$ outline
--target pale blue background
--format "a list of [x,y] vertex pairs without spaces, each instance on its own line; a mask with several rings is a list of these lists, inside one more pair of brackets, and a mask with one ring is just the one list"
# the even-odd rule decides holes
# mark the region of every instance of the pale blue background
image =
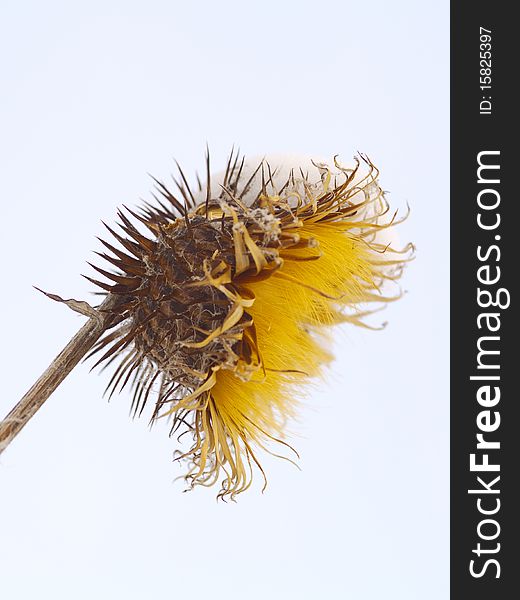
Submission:
[[403,240],[415,240],[419,253],[402,281],[409,294],[380,317],[390,323],[383,333],[347,328],[337,334],[336,358],[326,385],[315,391],[297,427],[302,472],[277,460],[265,460],[270,488],[262,497],[258,485],[235,505],[215,503],[215,489],[182,494],[183,484],[171,482],[180,472],[170,461],[174,445],[163,426],[149,433],[145,422],[128,419],[129,395],[117,396],[109,405],[100,397],[108,377],[90,373],[84,364],[74,372],[0,460],[0,590],[6,600],[53,599],[270,599],[438,600],[448,595],[448,1],[262,2],[31,2],[3,0],[0,9],[0,160],[2,323],[0,412],[7,412],[84,320],[32,290],[32,283],[66,297],[89,299],[92,286],[80,277],[103,230],[99,219],[113,221],[116,205],[137,203],[151,188],[147,172],[167,178],[176,156],[189,173],[202,166],[205,143],[210,142],[216,168],[220,168],[233,141],[249,154],[289,151],[328,156],[338,152],[347,162],[356,150],[366,151],[382,171],[381,181],[393,205],[402,208],[409,202],[413,213],[400,232]]

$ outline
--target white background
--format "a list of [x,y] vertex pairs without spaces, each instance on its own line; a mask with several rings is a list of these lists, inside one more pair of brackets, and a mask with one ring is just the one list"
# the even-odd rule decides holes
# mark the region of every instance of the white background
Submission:
[[265,458],[270,487],[262,496],[259,483],[234,505],[215,502],[216,488],[183,494],[179,467],[171,462],[174,445],[164,425],[149,431],[145,420],[130,421],[128,393],[107,402],[101,397],[108,378],[80,365],[0,459],[0,592],[3,599],[260,599],[447,599],[448,595],[448,3],[443,1],[241,2],[31,2],[3,0],[0,10],[0,65],[1,339],[2,415],[10,409],[85,319],[34,291],[33,284],[60,295],[93,301],[91,284],[81,278],[104,230],[99,219],[113,222],[116,206],[149,198],[149,173],[167,179],[176,157],[190,174],[202,167],[206,141],[210,143],[215,169],[221,168],[233,142],[247,154],[290,151],[329,157],[338,152],[346,163],[357,149],[367,153],[381,170],[381,181],[394,207],[412,206],[412,215],[399,232],[403,241],[413,240],[419,250],[402,281],[409,294],[380,317],[390,323],[383,333],[347,328],[337,331],[334,363],[303,409],[292,440],[302,455],[301,472],[285,462]]

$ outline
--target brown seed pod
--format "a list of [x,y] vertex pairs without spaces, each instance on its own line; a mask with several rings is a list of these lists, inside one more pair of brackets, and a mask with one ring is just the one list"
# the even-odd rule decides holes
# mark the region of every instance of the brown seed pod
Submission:
[[286,419],[291,416],[302,385],[317,374],[331,356],[320,341],[326,326],[345,321],[365,326],[366,303],[387,302],[400,296],[382,296],[381,287],[400,278],[403,264],[411,257],[411,245],[400,252],[381,242],[381,232],[398,223],[395,216],[382,222],[389,208],[378,182],[378,172],[366,156],[357,157],[354,167],[314,165],[314,175],[292,169],[281,182],[275,165],[262,160],[253,168],[232,151],[219,189],[210,177],[209,154],[206,161],[206,184],[193,191],[179,167],[178,196],[157,180],[155,201],[136,212],[127,208],[118,212],[122,234],[107,226],[113,240],[101,240],[108,252],[100,254],[112,270],[92,265],[104,280],[89,278],[107,296],[102,306],[102,336],[90,347],[98,365],[117,364],[107,389],[110,394],[131,386],[133,415],[140,415],[153,396],[152,422],[165,415],[173,418],[171,433],[185,429],[193,435],[192,448],[178,456],[191,464],[186,478],[190,484],[214,484],[223,472],[220,496],[234,496],[251,485],[253,462],[260,466],[255,450],[283,440]]

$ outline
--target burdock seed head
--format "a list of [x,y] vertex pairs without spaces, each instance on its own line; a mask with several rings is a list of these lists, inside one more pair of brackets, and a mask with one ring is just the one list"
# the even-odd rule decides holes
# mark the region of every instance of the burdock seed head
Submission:
[[[111,394],[128,386],[132,389],[132,414],[140,415],[153,398],[152,422],[163,417],[171,417],[171,434],[187,432],[192,438],[190,449],[176,456],[189,464],[186,479],[190,486],[221,483],[220,497],[234,497],[251,485],[254,464],[263,472],[257,457],[258,448],[270,451],[273,442],[284,444],[284,427],[306,382],[320,373],[321,367],[333,358],[323,342],[328,326],[345,321],[367,327],[364,319],[375,307],[400,297],[400,290],[386,296],[384,289],[398,279],[413,250],[411,244],[399,251],[383,240],[385,231],[402,221],[392,214],[378,181],[378,171],[365,155],[355,157],[353,167],[312,163],[292,169],[282,162],[261,160],[251,163],[232,151],[224,174],[217,181],[210,177],[209,153],[206,158],[206,183],[191,190],[180,167],[176,193],[157,180],[154,202],[134,211],[127,208],[118,212],[120,233],[107,226],[112,240],[102,242],[109,252],[100,254],[110,267],[93,266],[103,280],[89,278],[107,297],[97,312],[84,303],[68,301],[69,306],[91,316],[91,328],[97,331],[79,344],[98,359],[95,365],[117,365],[106,389]],[[24,411],[15,409],[4,422],[4,441],[14,434],[14,423]]]

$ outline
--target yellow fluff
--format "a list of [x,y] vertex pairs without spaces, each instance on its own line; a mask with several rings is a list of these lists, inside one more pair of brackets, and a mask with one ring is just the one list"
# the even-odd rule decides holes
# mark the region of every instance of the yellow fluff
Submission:
[[[302,384],[319,375],[321,367],[333,358],[324,345],[331,324],[346,321],[363,326],[362,317],[369,313],[361,308],[368,302],[393,300],[382,295],[380,288],[385,281],[398,278],[405,258],[376,241],[376,232],[394,224],[393,219],[382,225],[379,218],[389,210],[371,164],[371,169],[369,177],[356,187],[351,172],[347,173],[346,181],[329,191],[330,174],[318,195],[306,188],[305,198],[300,193],[292,217],[280,226],[294,236],[294,242],[277,253],[278,267],[266,277],[261,276],[269,261],[256,257],[260,249],[251,245],[250,240],[237,234],[235,241],[237,260],[243,272],[255,261],[258,273],[241,279],[240,274],[226,284],[229,294],[248,299],[247,313],[252,319],[252,326],[244,330],[259,355],[251,363],[257,367],[246,371],[238,365],[235,369],[217,368],[206,380],[206,388],[189,395],[189,403],[196,397],[195,442],[190,451],[182,456],[191,458],[192,466],[187,478],[193,484],[212,485],[224,471],[221,496],[235,496],[251,485],[253,462],[262,470],[256,454],[257,447],[270,451],[273,441],[283,442],[285,425],[303,392]],[[263,205],[272,209],[288,202],[287,197],[265,195]],[[364,192],[363,200],[356,205],[351,198],[358,198],[360,190]],[[169,412],[174,412],[188,405],[182,401]]]

